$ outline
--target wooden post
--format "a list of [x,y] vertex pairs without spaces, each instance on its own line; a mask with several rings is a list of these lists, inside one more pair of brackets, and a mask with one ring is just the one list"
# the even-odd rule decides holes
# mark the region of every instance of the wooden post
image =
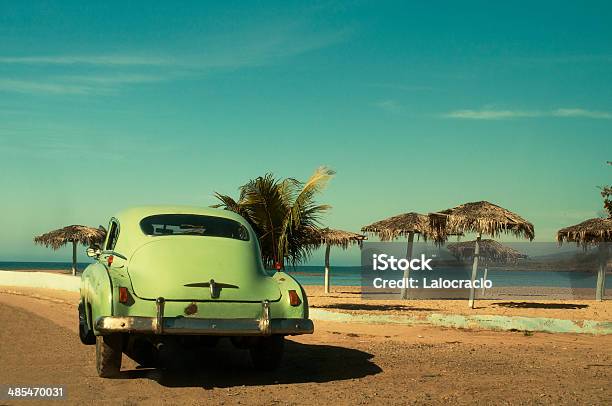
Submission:
[[[412,258],[414,236],[414,232],[410,232],[408,235],[408,240],[407,247],[406,258],[409,262]],[[401,290],[401,299],[408,299],[408,288],[406,284]],[[410,276],[410,268],[407,268],[404,272],[403,276],[405,285],[408,280]]]
[[[485,264],[485,266],[483,280],[484,281],[488,280],[487,279],[488,268],[487,268]],[[484,297],[485,293],[485,287],[483,283],[482,290],[482,294]]]
[[605,290],[605,278],[606,262],[606,257],[604,249],[604,244],[600,243],[598,248],[599,250],[599,265],[597,277],[596,290],[596,301],[603,301]]
[[469,307],[473,309],[474,307],[475,292],[474,283],[477,276],[478,263],[479,257],[479,243],[481,239],[481,235],[480,232],[475,242],[475,246],[473,264],[471,276],[471,286],[469,296],[469,301],[468,303]]
[[73,247],[72,269],[72,275],[75,276],[76,276],[77,268],[76,270],[77,264],[77,245],[76,241],[72,241]]
[[325,289],[325,293],[328,294],[330,293],[330,263],[329,259],[330,255],[330,245],[329,242],[326,246],[325,257],[325,274],[324,281]]

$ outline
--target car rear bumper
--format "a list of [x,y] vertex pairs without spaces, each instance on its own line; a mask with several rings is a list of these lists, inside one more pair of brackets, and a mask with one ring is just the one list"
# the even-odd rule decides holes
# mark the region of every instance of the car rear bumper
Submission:
[[209,319],[185,317],[164,317],[164,301],[161,297],[157,302],[157,317],[125,316],[108,316],[98,318],[95,323],[95,330],[98,334],[129,333],[184,335],[248,336],[263,336],[275,334],[289,335],[312,334],[314,330],[313,321],[305,319],[270,318],[269,301],[262,302],[262,313],[260,319]]
[[163,318],[163,327],[157,328],[155,317],[101,317],[96,321],[95,328],[99,334],[124,333],[164,334],[175,335],[207,335],[230,336],[258,336],[276,334],[289,335],[312,334],[314,330],[313,322],[308,319],[271,319],[267,328],[261,320],[253,319],[208,319],[186,318]]

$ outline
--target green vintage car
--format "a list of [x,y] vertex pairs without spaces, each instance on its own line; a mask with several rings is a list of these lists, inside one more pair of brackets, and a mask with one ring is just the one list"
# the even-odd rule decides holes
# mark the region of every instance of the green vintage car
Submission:
[[79,331],[83,344],[96,345],[96,362],[98,374],[104,378],[119,374],[123,352],[143,366],[156,366],[167,352],[181,346],[214,345],[219,338],[228,337],[237,347],[249,349],[253,366],[259,369],[272,369],[280,364],[286,335],[312,334],[314,324],[309,320],[307,298],[300,284],[287,273],[266,271],[262,263],[258,239],[251,227],[242,217],[230,211],[208,208],[155,206],[134,208],[122,212],[111,219],[103,246],[88,248],[88,255],[98,260],[86,268],[81,278],[79,313]]

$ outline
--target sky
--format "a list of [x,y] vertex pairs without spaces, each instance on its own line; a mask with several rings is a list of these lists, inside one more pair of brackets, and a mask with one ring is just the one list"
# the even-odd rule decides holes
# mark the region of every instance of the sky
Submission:
[[[184,204],[206,206],[215,203],[213,192],[236,195],[239,186],[264,173],[306,179],[318,166],[326,165],[338,172],[318,200],[333,206],[323,225],[355,231],[367,224],[405,211],[432,212],[470,201],[488,200],[518,213],[535,225],[536,241],[554,241],[556,229],[604,214],[597,186],[612,183],[612,109],[612,5],[608,2],[445,2],[330,1],[320,2],[156,2],[0,1],[0,261],[68,261],[70,250],[53,251],[32,245],[32,236],[69,224],[106,225],[111,215],[124,208],[145,204]],[[359,251],[336,249],[331,256],[337,265],[359,264]],[[322,264],[322,252],[315,252],[310,264]]]

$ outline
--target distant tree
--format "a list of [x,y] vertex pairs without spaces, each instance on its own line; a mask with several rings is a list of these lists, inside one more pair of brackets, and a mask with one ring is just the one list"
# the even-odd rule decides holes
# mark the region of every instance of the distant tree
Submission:
[[262,259],[266,267],[272,268],[279,264],[282,269],[287,261],[292,264],[304,262],[310,254],[313,247],[312,242],[312,228],[318,228],[321,215],[328,210],[331,206],[316,203],[315,198],[326,186],[335,173],[332,169],[320,166],[305,183],[292,178],[280,180],[275,178],[273,174],[269,173],[252,180],[239,188],[240,194],[238,201],[227,195],[215,193],[215,197],[222,202],[214,207],[222,207],[240,214],[249,222],[258,236],[262,252]]

